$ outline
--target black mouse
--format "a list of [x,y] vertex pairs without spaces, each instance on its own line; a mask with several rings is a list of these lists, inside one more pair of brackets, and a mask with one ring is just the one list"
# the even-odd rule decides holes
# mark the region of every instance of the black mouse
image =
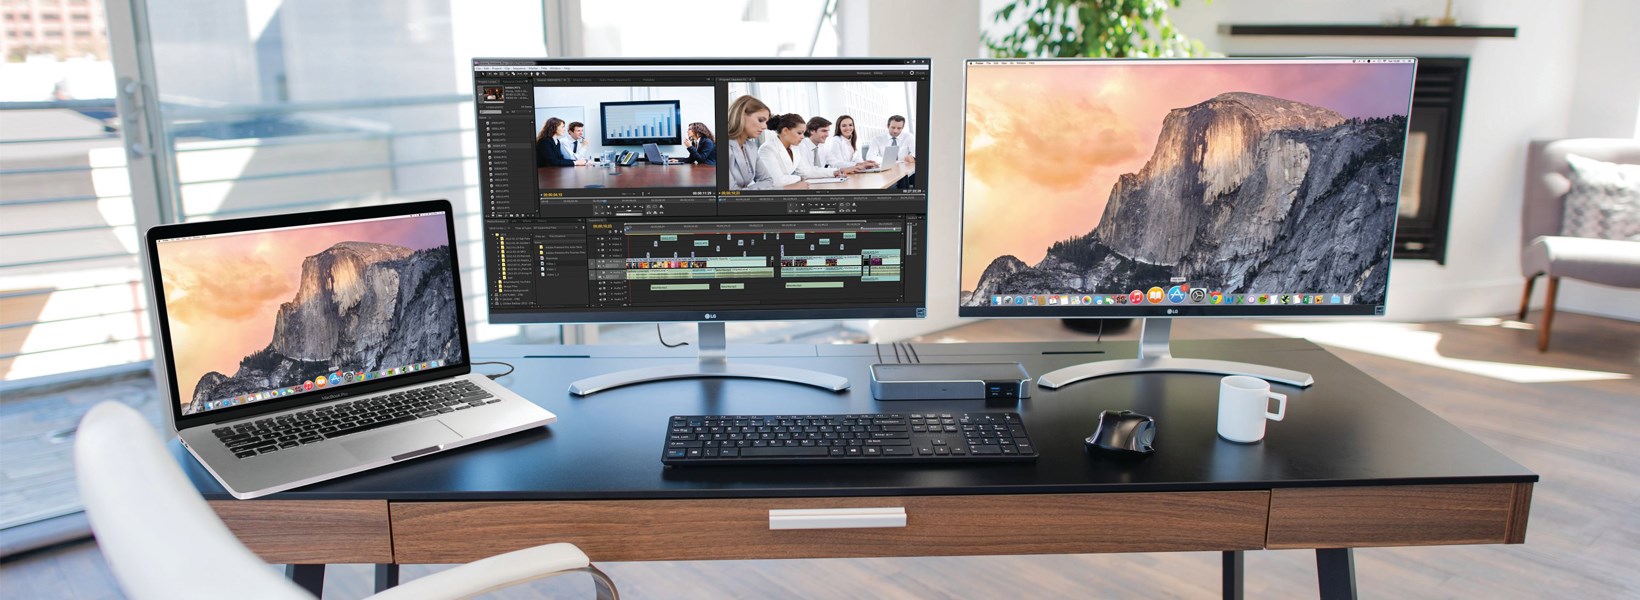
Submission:
[[1085,440],[1087,449],[1127,455],[1147,455],[1154,452],[1155,422],[1152,417],[1125,410],[1119,411],[1106,411],[1101,412],[1099,423],[1095,432]]

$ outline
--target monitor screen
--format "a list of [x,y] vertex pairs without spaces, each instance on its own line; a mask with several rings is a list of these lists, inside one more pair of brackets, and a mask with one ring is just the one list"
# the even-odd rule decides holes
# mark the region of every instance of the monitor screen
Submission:
[[[466,362],[448,213],[442,212],[170,237],[152,240],[153,266],[174,388],[182,416],[352,388]],[[177,227],[233,227],[231,221]]]
[[500,323],[921,317],[925,308],[927,185],[926,155],[929,66],[928,59],[531,59],[475,59],[474,76],[490,321]]
[[960,316],[1121,316],[1374,315],[1384,311],[1415,68],[1413,58],[1345,58],[1341,59],[976,60],[966,63],[966,79]]
[[600,102],[602,137],[603,146],[625,146],[647,144],[682,144],[681,100],[648,100],[644,101]]

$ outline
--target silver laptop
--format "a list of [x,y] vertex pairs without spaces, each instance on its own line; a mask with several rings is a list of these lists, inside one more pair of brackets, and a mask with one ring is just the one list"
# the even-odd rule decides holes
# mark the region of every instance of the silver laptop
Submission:
[[471,370],[450,203],[443,200],[332,211],[160,226],[148,230],[145,248],[173,423],[181,442],[235,498],[253,498],[549,424],[556,416]]
[[878,166],[871,168],[857,171],[861,173],[871,173],[880,172],[888,169],[894,163],[898,160],[898,155],[900,148],[896,146],[884,147],[882,155],[877,162]]

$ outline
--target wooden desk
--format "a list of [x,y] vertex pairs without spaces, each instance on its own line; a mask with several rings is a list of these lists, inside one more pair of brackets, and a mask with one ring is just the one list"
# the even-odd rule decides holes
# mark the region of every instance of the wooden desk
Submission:
[[862,189],[886,189],[890,188],[903,177],[915,173],[915,167],[902,162],[898,162],[881,171],[873,173],[859,173],[848,176],[846,181],[835,183],[822,183],[810,184],[807,180],[784,186],[782,190],[839,190]]
[[543,190],[591,188],[677,188],[690,187],[713,188],[717,183],[715,166],[695,164],[659,165],[640,163],[634,166],[609,168],[602,166],[548,167],[538,168],[538,189]]
[[[193,459],[177,449],[185,470],[233,531],[269,563],[351,563],[406,564],[463,562],[547,542],[575,542],[595,561],[739,559],[1173,551],[1224,551],[1226,596],[1241,591],[1242,550],[1316,548],[1322,597],[1354,597],[1352,547],[1523,543],[1535,474],[1320,348],[1299,339],[1177,341],[1175,355],[1208,358],[1235,357],[1313,373],[1318,383],[1307,390],[1277,385],[1290,399],[1285,421],[1270,424],[1266,440],[1250,446],[1221,440],[1215,432],[1217,376],[1190,374],[1127,375],[1087,381],[1056,390],[1035,389],[1028,400],[1002,406],[981,401],[877,402],[870,397],[867,366],[879,359],[872,345],[730,347],[732,359],[846,372],[855,385],[839,395],[789,384],[744,380],[692,380],[646,384],[574,399],[565,390],[570,379],[644,363],[687,360],[688,348],[479,346],[474,360],[508,360],[519,370],[500,381],[559,415],[558,424],[497,440],[256,500],[233,501]],[[1032,463],[945,465],[664,468],[659,461],[668,415],[1019,411],[1042,456]],[[918,345],[924,362],[1021,361],[1033,375],[1084,361],[1134,355],[1135,342],[1082,343]],[[1116,460],[1085,454],[1082,443],[1103,409],[1152,414],[1158,421],[1157,453],[1141,460]],[[905,507],[909,517],[905,528],[770,531],[769,508]],[[1110,535],[1116,530],[1146,532],[1143,536]]]

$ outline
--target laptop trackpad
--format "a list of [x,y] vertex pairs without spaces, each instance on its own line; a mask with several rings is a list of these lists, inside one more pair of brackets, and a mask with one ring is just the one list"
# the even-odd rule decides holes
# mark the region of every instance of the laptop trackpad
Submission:
[[406,424],[383,431],[369,434],[341,442],[343,447],[360,460],[372,461],[420,450],[432,448],[461,439],[459,435],[441,422],[435,420]]

